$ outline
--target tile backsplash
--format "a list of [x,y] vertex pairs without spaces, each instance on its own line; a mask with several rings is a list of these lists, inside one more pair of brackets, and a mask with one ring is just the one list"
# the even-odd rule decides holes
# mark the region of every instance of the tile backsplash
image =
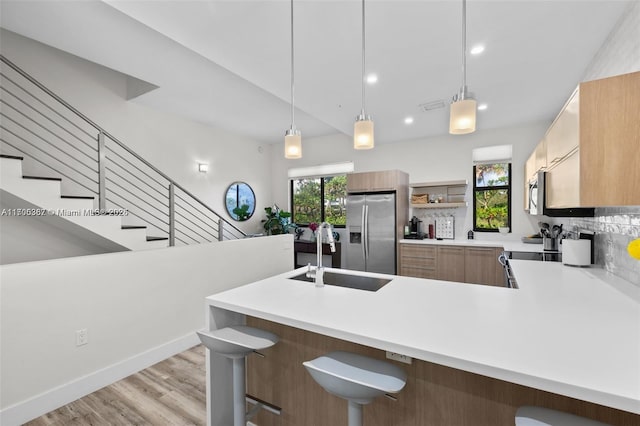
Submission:
[[630,282],[635,285],[640,286],[640,261],[633,258],[627,253],[627,246],[631,241],[640,237],[640,205],[630,207],[619,207],[597,208],[593,218],[570,218],[570,226],[577,226],[581,229],[590,230],[596,232],[595,243],[595,263],[602,266],[612,273]]

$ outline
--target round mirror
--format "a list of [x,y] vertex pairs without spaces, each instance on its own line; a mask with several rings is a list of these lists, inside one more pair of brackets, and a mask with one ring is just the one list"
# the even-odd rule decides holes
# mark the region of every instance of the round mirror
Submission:
[[251,187],[246,182],[233,182],[228,188],[226,192],[225,201],[226,209],[231,218],[237,221],[246,221],[252,216],[255,210],[255,204],[256,202],[255,195]]

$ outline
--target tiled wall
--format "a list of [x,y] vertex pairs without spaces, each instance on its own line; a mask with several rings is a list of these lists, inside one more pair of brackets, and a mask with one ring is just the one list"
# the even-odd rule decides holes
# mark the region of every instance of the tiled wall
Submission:
[[610,272],[640,287],[640,261],[633,258],[627,253],[627,246],[633,240],[640,237],[640,207],[634,206],[632,207],[622,207],[600,208],[596,209],[596,216],[592,218],[571,218],[570,227],[577,226],[583,230],[590,230],[596,232],[595,245],[595,260],[596,264],[602,265]]
[[[640,237],[640,206],[622,208],[618,207],[596,209],[596,214],[594,218],[583,218],[571,219],[570,223],[584,229],[596,231],[595,250],[595,260],[597,264],[602,265],[609,271],[634,284],[640,286],[640,260],[633,259],[627,252],[627,247],[630,241]],[[636,71],[640,71],[640,2],[632,2],[606,40],[585,71],[583,82]]]

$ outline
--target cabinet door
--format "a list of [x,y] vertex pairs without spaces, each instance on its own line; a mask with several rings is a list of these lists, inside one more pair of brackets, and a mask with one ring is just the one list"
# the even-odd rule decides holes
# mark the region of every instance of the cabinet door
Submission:
[[546,157],[547,167],[551,168],[578,147],[580,135],[579,129],[580,123],[579,109],[580,105],[580,92],[576,90],[554,122],[548,131],[545,137],[546,141]]
[[398,184],[398,170],[389,170],[387,171],[382,171],[347,174],[347,192],[373,191],[384,191],[395,190]]
[[503,287],[507,286],[505,271],[503,267],[498,260],[498,257],[504,252],[504,248],[500,247],[501,248],[494,248],[495,252],[494,254],[496,259],[494,264],[496,277],[496,283],[495,285]]
[[352,173],[347,175],[347,192],[355,192],[368,191],[369,189],[368,182],[369,184],[368,173]]
[[421,278],[436,279],[436,248],[432,247],[415,244],[400,244],[400,275]]
[[546,203],[549,208],[570,208],[583,206],[580,201],[580,149],[571,155],[555,165],[548,171],[546,178]]
[[440,246],[437,250],[437,260],[436,277],[441,280],[461,282],[465,282],[465,251],[464,247],[448,246]]
[[547,159],[547,151],[548,141],[546,137],[540,141],[536,147],[535,152],[535,163],[534,174],[538,172],[543,170],[549,166]]
[[525,164],[524,177],[524,207],[525,211],[529,211],[529,180],[534,176],[536,171],[535,167],[536,161],[536,154],[535,149],[527,160]]
[[583,206],[617,206],[640,205],[640,102],[640,71],[628,74],[584,83],[580,85],[580,157],[581,201]]
[[498,285],[498,281],[496,275],[497,270],[495,266],[498,262],[495,248],[491,247],[467,247],[465,250],[465,282],[475,284]]

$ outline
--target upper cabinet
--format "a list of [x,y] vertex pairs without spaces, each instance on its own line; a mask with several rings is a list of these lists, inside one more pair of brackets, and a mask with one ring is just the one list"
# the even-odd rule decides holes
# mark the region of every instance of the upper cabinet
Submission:
[[545,153],[541,153],[545,158],[545,166],[550,168],[567,157],[579,147],[580,106],[579,102],[580,96],[580,92],[577,88],[573,94],[549,129],[543,141],[545,142]]
[[359,173],[352,173],[347,175],[347,192],[351,193],[354,192],[395,191],[400,187],[406,187],[408,183],[408,175],[402,171],[396,170],[388,170],[386,171],[365,172]]
[[[546,205],[551,208],[566,208],[640,205],[640,101],[640,71],[580,84],[552,125],[543,139],[547,175],[546,184]],[[525,180],[531,179],[532,165],[538,171],[540,144],[525,165]]]
[[584,83],[580,85],[580,201],[583,206],[613,206],[640,205],[640,72],[633,73]]

